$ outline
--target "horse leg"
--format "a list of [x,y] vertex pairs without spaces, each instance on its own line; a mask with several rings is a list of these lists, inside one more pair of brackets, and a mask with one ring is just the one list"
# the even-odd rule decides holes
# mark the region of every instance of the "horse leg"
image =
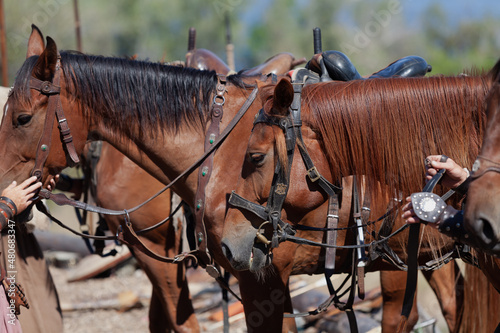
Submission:
[[283,284],[283,280],[278,276],[271,274],[261,279],[251,272],[247,271],[242,271],[239,275],[239,280],[240,290],[243,302],[248,332],[268,332],[272,333],[279,332],[297,332],[294,318],[283,319],[284,312],[291,310],[291,302],[287,282]]
[[436,270],[430,271],[422,271],[423,274],[436,296],[440,305],[443,315],[447,323],[450,332],[458,332],[461,322],[463,311],[463,295],[464,279],[456,262],[453,261]]
[[[403,271],[380,271],[380,281],[383,299],[382,328],[382,332],[396,332],[400,321],[402,307],[406,286],[406,282],[407,272]],[[412,310],[408,319],[406,330],[404,332],[410,332],[418,320],[417,298],[415,296],[413,303]]]
[[172,326],[168,316],[165,316],[166,310],[161,300],[161,291],[155,286],[153,286],[151,296],[148,316],[149,320],[149,328],[150,332],[165,332],[170,331]]
[[[136,251],[136,258],[150,280],[153,286],[153,292],[149,314],[150,328],[150,332],[170,332],[170,330],[177,332],[195,332],[199,331],[199,327],[189,295],[188,283],[185,277],[185,268],[183,264],[169,264],[160,262],[148,256],[141,252]],[[161,251],[152,246],[148,245],[154,251],[161,253]]]

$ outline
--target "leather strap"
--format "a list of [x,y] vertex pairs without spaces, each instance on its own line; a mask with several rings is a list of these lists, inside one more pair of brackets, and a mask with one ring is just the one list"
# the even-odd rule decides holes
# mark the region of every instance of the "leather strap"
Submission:
[[30,89],[38,90],[41,93],[48,96],[48,103],[43,131],[38,144],[36,154],[35,164],[30,175],[35,175],[41,182],[44,165],[49,155],[51,146],[52,130],[55,118],[57,118],[59,130],[61,135],[61,140],[66,151],[69,166],[74,166],[80,162],[78,155],[74,146],[72,136],[66,119],[64,115],[60,98],[61,58],[58,53],[53,82],[46,81],[42,81],[34,77],[30,78]]
[[[198,184],[195,196],[195,237],[198,249],[198,255],[200,259],[200,263],[204,267],[207,265],[211,264],[211,258],[208,252],[207,245],[207,235],[205,225],[203,220],[205,209],[206,198],[205,197],[205,189],[210,179],[213,167],[213,161],[215,150],[212,150],[212,152],[202,163],[199,168],[198,175]],[[205,152],[210,150],[210,148],[219,136],[220,123],[223,115],[224,94],[226,90],[225,81],[225,76],[220,76],[217,85],[211,112],[211,123],[206,133],[204,148]]]
[[[329,197],[328,209],[327,222],[327,228],[329,229],[326,233],[327,244],[332,245],[336,245],[337,237],[337,230],[339,218],[339,203],[338,194]],[[336,247],[331,247],[326,249],[325,254],[325,272],[333,274],[335,271]]]

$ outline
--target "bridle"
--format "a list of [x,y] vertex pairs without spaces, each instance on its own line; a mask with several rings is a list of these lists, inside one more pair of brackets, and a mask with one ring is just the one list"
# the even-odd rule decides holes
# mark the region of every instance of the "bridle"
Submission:
[[500,173],[500,163],[487,158],[481,155],[478,155],[472,167],[471,173],[470,177],[472,182],[473,181],[481,177],[486,173],[489,172],[493,172]]
[[[256,204],[242,197],[234,191],[230,194],[229,203],[235,207],[246,210],[256,215],[264,221],[261,225],[256,234],[256,240],[270,246],[271,249],[278,247],[279,243],[289,239],[295,235],[295,231],[290,224],[284,222],[281,218],[281,211],[289,188],[291,168],[296,145],[306,166],[307,175],[311,182],[317,184],[330,196],[338,194],[342,188],[331,183],[320,174],[314,164],[307,150],[303,140],[301,129],[302,124],[300,111],[301,95],[303,84],[293,84],[294,90],[294,97],[287,116],[285,117],[278,117],[267,115],[264,109],[261,109],[255,117],[253,125],[262,123],[281,128],[285,135],[288,165],[281,165],[279,158],[276,165],[269,195],[266,206]],[[262,226],[268,223],[273,226],[273,232],[272,239],[268,240],[260,231]]]
[[49,155],[51,146],[52,130],[55,118],[57,118],[59,131],[69,166],[74,166],[80,162],[79,158],[73,143],[73,139],[71,133],[67,120],[64,114],[60,97],[61,90],[60,83],[62,67],[61,69],[61,55],[58,52],[53,82],[47,81],[43,81],[31,76],[29,83],[29,88],[39,91],[42,94],[48,96],[48,103],[43,131],[37,147],[35,164],[30,174],[37,177],[41,182],[44,165]]

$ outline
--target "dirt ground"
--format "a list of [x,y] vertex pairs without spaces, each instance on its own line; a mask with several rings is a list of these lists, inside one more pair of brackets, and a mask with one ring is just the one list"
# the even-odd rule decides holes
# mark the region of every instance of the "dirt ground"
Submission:
[[[148,332],[148,308],[151,286],[144,272],[135,265],[133,258],[124,265],[110,272],[108,277],[93,278],[85,281],[68,283],[67,280],[72,268],[59,268],[54,266],[50,268],[57,287],[63,311],[65,332],[77,333],[96,332],[116,333],[129,332]],[[222,332],[222,323],[212,321],[208,318],[215,312],[220,311],[220,288],[201,269],[189,272],[196,282],[190,283],[190,290],[193,297],[194,306],[203,332]],[[298,295],[293,300],[301,312],[306,308],[312,309],[321,303],[328,295],[321,276],[292,277],[291,285],[292,293]],[[377,273],[368,273],[367,278],[367,288],[370,301],[360,306],[357,316],[360,332],[380,332],[381,313]],[[328,316],[319,320],[297,320],[300,331],[309,333],[318,332],[347,332],[348,328],[345,313]],[[420,288],[419,296],[420,323],[438,320],[436,324],[422,328],[417,332],[448,332],[442,323],[442,317],[433,318],[429,314],[440,314],[433,295],[428,293],[428,288]],[[243,314],[238,314],[231,318],[230,332],[246,332]]]

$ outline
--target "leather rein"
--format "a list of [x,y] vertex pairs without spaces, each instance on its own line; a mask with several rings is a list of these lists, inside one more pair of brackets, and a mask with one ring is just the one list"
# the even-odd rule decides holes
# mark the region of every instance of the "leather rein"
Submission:
[[[213,156],[217,149],[230,133],[252,104],[258,93],[259,88],[255,87],[239,110],[223,131],[219,134],[219,125],[223,115],[224,95],[226,88],[226,77],[219,74],[211,111],[211,123],[206,134],[204,154],[160,191],[144,202],[137,206],[130,209],[118,210],[111,210],[70,199],[62,193],[55,194],[45,189],[40,190],[38,197],[42,199],[48,199],[59,205],[69,205],[82,210],[108,215],[121,215],[125,217],[119,227],[115,236],[97,236],[85,234],[69,228],[48,213],[47,209],[41,201],[37,201],[37,208],[58,224],[76,234],[85,238],[103,240],[114,239],[139,249],[153,258],[163,262],[178,263],[188,258],[202,265],[212,277],[221,282],[222,278],[208,251],[206,232],[203,220],[204,194],[205,187],[209,180],[212,167]],[[172,258],[159,255],[148,248],[139,238],[137,234],[143,231],[134,231],[129,214],[139,209],[176,184],[179,180],[195,170],[196,168],[200,168],[199,175],[198,188],[196,196],[196,216],[197,248],[189,252],[179,254]],[[76,151],[68,124],[64,115],[60,97],[61,89],[60,85],[61,71],[60,55],[58,55],[53,82],[39,80],[31,76],[29,87],[49,97],[43,132],[38,144],[35,165],[31,173],[41,180],[44,166],[50,152],[53,124],[56,117],[67,160],[69,165],[73,166],[80,162]],[[162,224],[161,222],[144,230],[145,233]]]

